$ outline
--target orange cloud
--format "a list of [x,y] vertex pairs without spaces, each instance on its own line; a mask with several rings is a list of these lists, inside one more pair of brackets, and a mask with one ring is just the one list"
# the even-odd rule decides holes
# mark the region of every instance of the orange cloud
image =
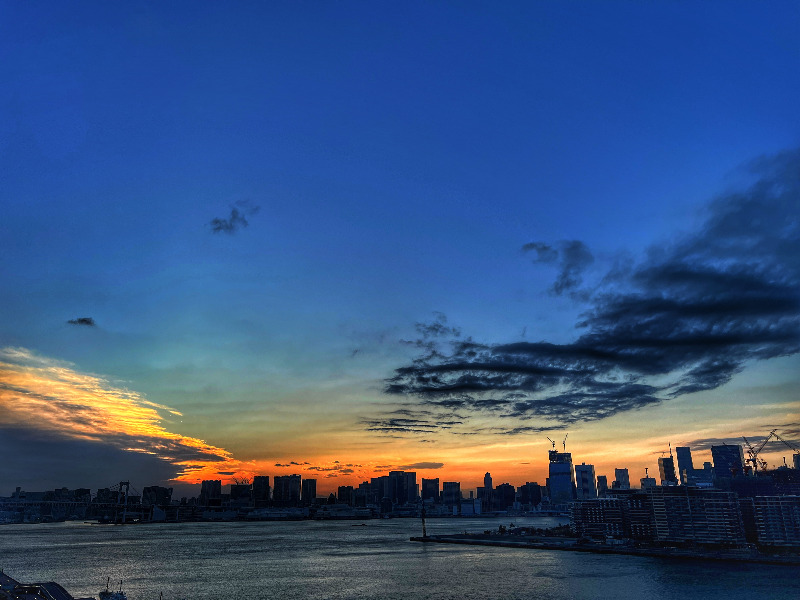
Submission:
[[0,349],[0,425],[46,431],[66,438],[79,439],[112,446],[128,451],[154,455],[175,466],[175,481],[196,483],[204,479],[219,479],[221,471],[232,473],[239,477],[251,477],[254,465],[234,459],[228,450],[208,444],[202,440],[171,432],[164,427],[162,413],[181,416],[180,412],[148,400],[139,393],[113,385],[102,377],[78,372],[68,363],[36,355],[27,349],[7,347]]

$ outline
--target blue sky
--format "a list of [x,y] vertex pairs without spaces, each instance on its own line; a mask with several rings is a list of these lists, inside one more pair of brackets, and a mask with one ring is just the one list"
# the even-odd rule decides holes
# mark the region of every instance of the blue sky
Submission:
[[[487,345],[524,341],[573,342],[585,302],[549,293],[559,266],[534,263],[524,244],[581,241],[594,258],[582,276],[587,287],[597,286],[616,263],[647,261],[645,252],[696,234],[707,222],[709,202],[755,180],[743,165],[799,146],[800,46],[796,41],[800,10],[796,4],[616,2],[464,3],[40,3],[0,4],[0,114],[0,171],[2,175],[0,346],[23,348],[182,412],[182,419],[164,415],[166,429],[211,443],[260,468],[274,460],[361,461],[364,455],[387,457],[381,464],[429,460],[474,470],[476,483],[486,469],[445,432],[430,445],[365,432],[364,422],[398,401],[383,392],[385,381],[415,357],[415,323],[432,323],[440,312],[465,335]],[[712,413],[737,411],[735,386],[797,384],[794,358],[749,363],[724,387],[634,411],[649,424],[626,444],[641,449],[672,419],[674,435],[699,440],[667,404],[700,401]],[[779,406],[745,432],[739,422],[716,423],[704,438],[759,434],[764,423],[790,424],[798,407],[790,392],[759,393],[759,401]],[[612,419],[569,427],[585,455],[605,436],[625,427]],[[212,219],[229,219],[234,208],[248,220],[232,233],[213,233]],[[540,437],[520,440],[513,453],[530,453],[534,462],[545,456]],[[36,425],[1,422],[19,438]],[[492,449],[496,438],[481,433],[470,446]],[[496,471],[519,474],[499,451]],[[95,326],[70,325],[78,317],[92,317]],[[52,458],[43,452],[39,467],[46,472]]]

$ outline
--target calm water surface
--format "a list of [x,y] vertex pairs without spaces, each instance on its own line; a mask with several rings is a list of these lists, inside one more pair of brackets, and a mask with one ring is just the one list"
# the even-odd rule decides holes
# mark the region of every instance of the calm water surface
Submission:
[[[421,534],[419,522],[411,519],[369,520],[362,527],[351,521],[319,522],[196,523],[126,526],[104,526],[79,523],[0,526],[0,567],[21,581],[57,580],[75,596],[96,596],[108,577],[123,584],[129,600],[157,600],[162,591],[165,600],[184,598],[193,600],[306,598],[319,599],[463,599],[467,598],[588,600],[628,597],[685,600],[709,600],[737,598],[779,600],[800,598],[799,569],[775,566],[676,561],[662,559],[548,551],[413,543],[408,536]],[[429,534],[495,529],[509,519],[430,519]],[[550,519],[514,519],[517,525],[551,526],[557,523]]]

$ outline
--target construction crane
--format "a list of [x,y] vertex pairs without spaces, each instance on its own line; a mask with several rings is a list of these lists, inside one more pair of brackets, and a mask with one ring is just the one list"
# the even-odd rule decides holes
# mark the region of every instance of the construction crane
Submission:
[[746,437],[742,436],[747,447],[748,457],[745,461],[750,463],[754,474],[758,472],[759,468],[762,470],[766,470],[768,465],[765,460],[758,458],[759,454],[774,435],[776,435],[776,431],[774,428],[763,441],[755,448],[749,442]]
[[548,440],[552,444],[552,448],[555,449],[555,447],[556,443],[553,440],[546,436]]
[[566,442],[568,435],[568,433],[567,433],[564,438],[562,444],[563,444],[564,452],[566,452]]
[[773,430],[773,435],[784,444],[788,447],[794,452],[796,453],[800,453],[800,448],[789,442],[777,433],[777,430]]

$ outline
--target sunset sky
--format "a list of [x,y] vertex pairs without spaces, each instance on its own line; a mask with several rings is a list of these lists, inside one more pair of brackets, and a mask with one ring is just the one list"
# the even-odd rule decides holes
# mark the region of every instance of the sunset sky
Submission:
[[[136,488],[165,483],[195,494],[197,480],[297,473],[318,479],[321,494],[401,468],[475,489],[489,470],[496,483],[545,482],[550,437],[612,480],[614,467],[628,467],[636,482],[671,445],[692,445],[698,467],[712,444],[762,438],[773,427],[789,440],[800,441],[800,8],[796,2],[175,2],[1,2],[0,10],[0,496],[16,488],[105,487],[127,478]],[[775,466],[792,452],[776,443],[765,456]]]

